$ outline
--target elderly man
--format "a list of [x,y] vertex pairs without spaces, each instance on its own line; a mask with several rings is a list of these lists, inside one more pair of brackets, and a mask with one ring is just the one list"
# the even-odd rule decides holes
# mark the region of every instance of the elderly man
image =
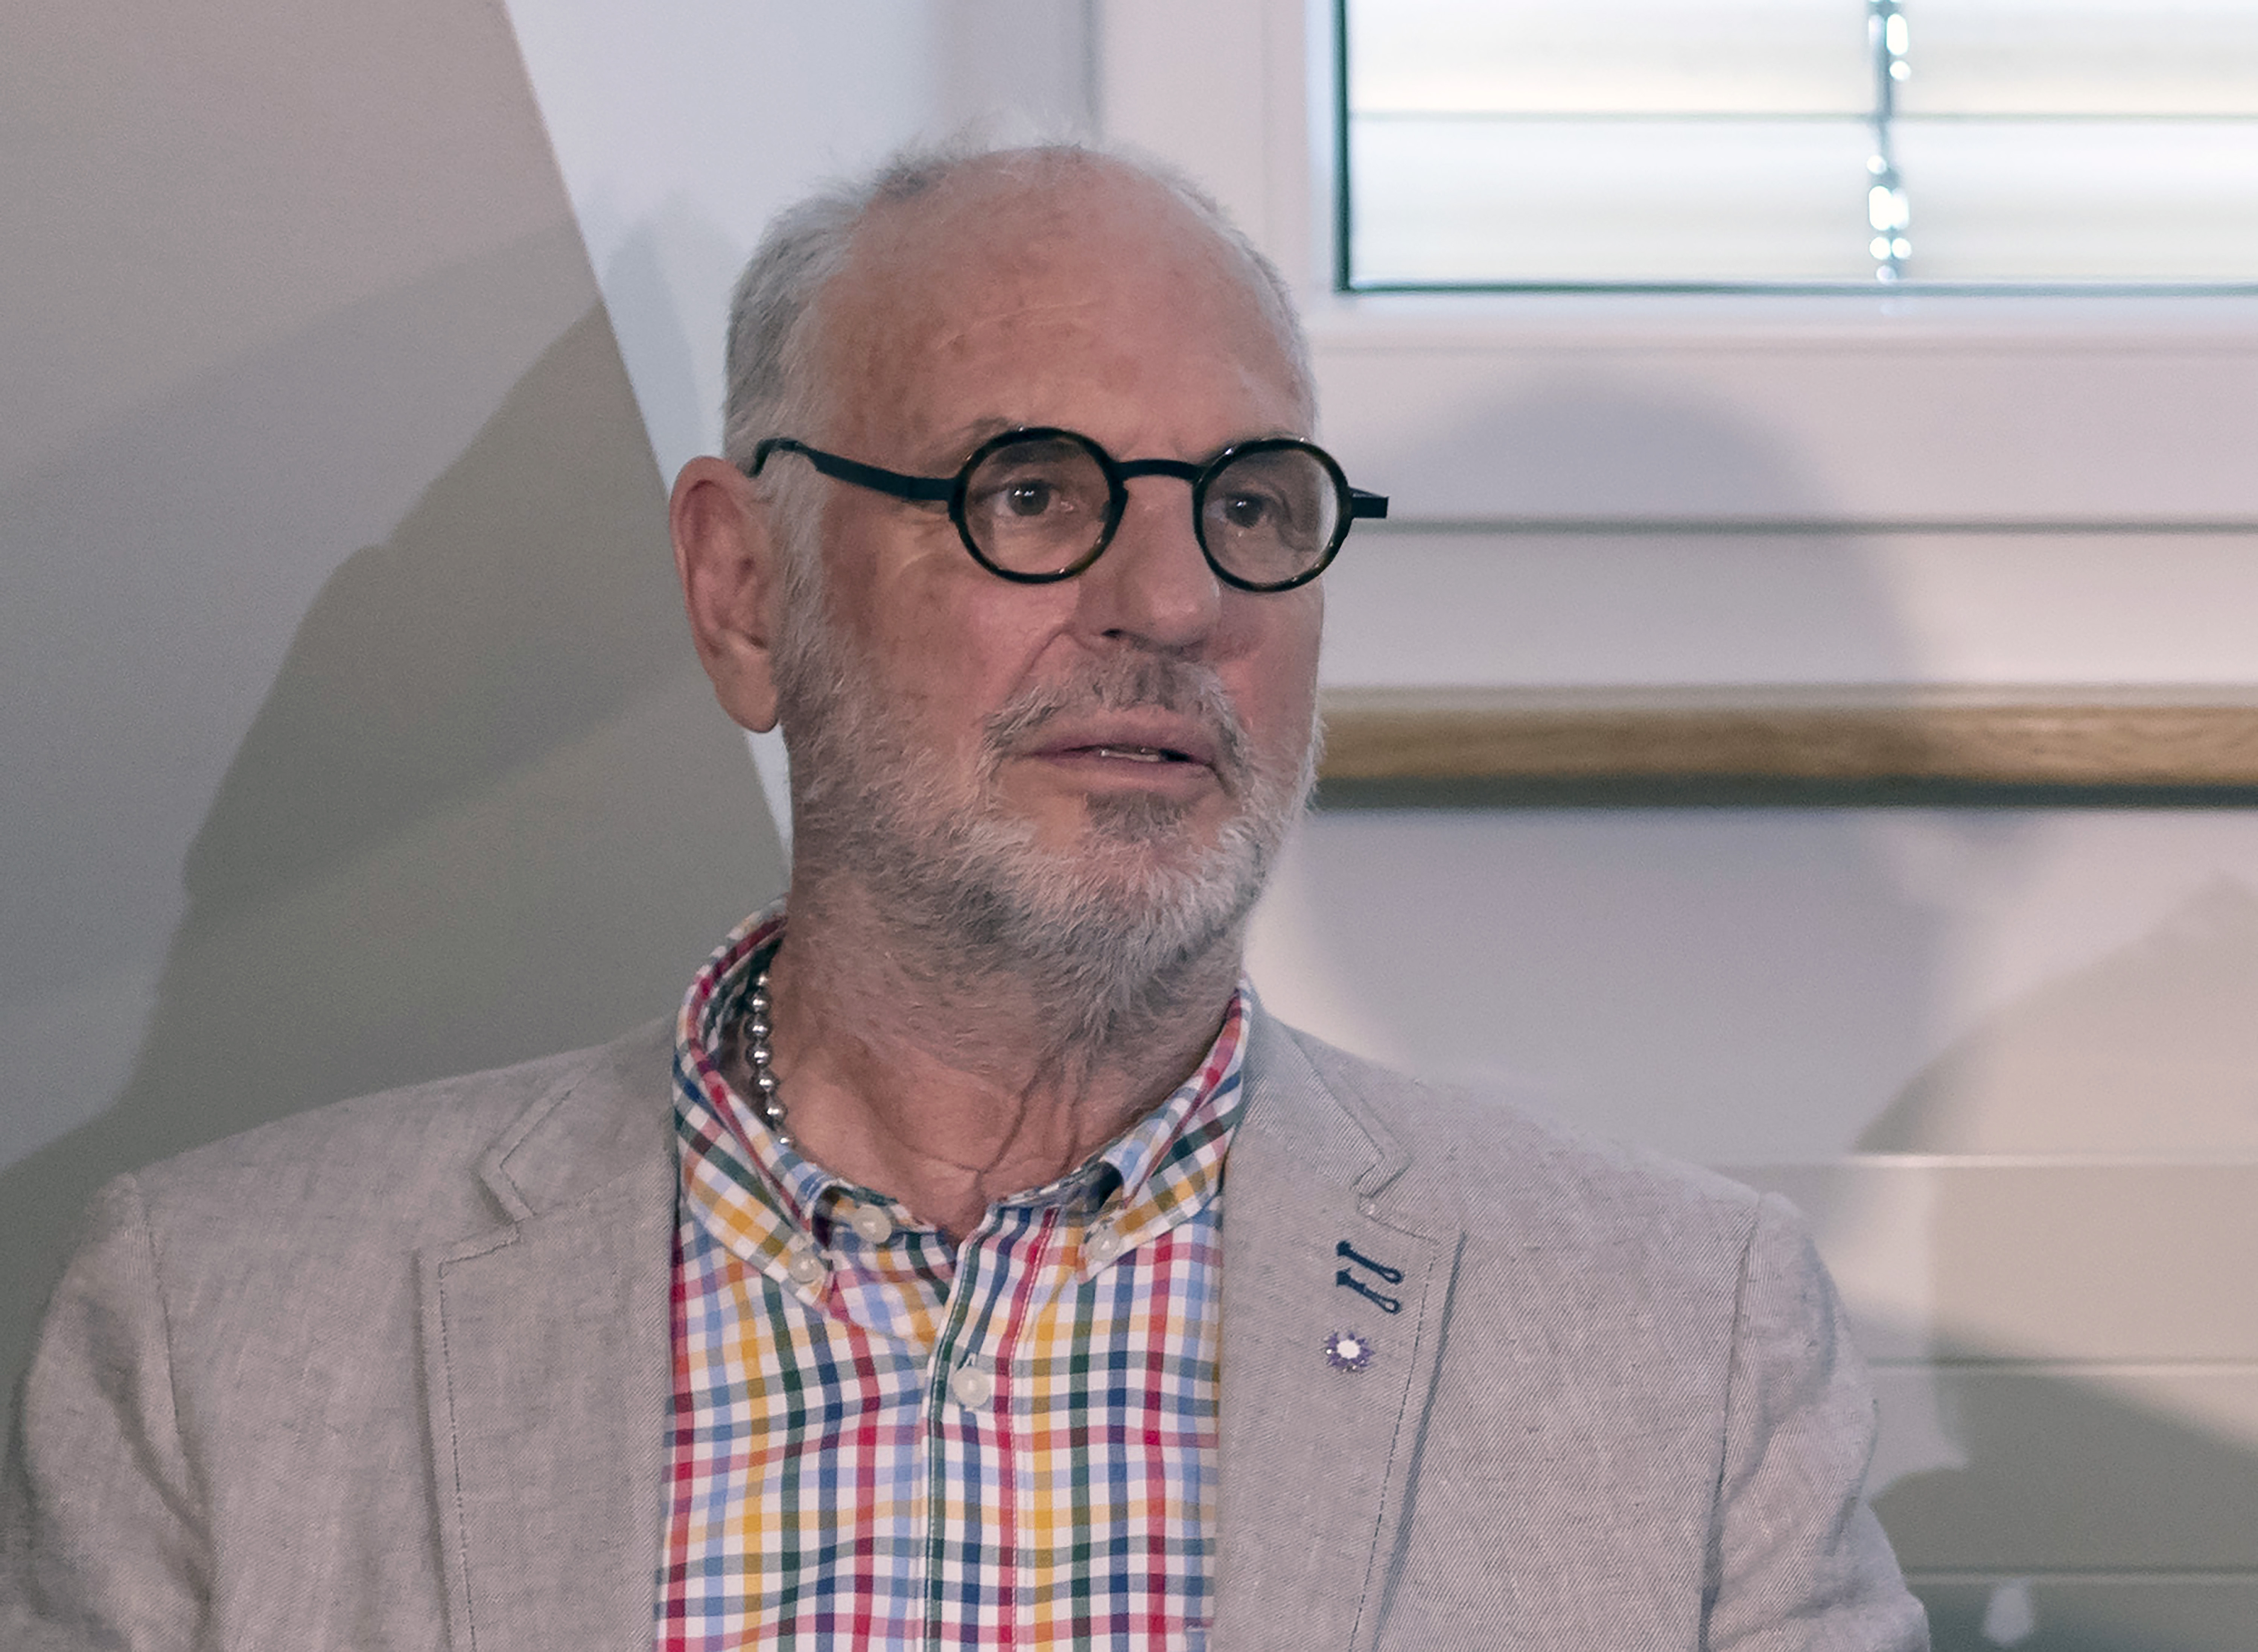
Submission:
[[1379,1071],[1266,1018],[1239,976],[1246,917],[1311,780],[1321,573],[1355,517],[1381,509],[1314,445],[1310,367],[1278,278],[1196,194],[1121,160],[1049,149],[910,160],[785,215],[748,270],[732,322],[728,457],[690,464],[671,514],[691,628],[724,708],[749,729],[782,724],[792,755],[794,857],[787,905],[739,929],[696,980],[678,1024],[593,1051],[310,1114],[113,1183],[49,1319],[7,1502],[6,1644],[290,1648],[823,1646],[1882,1649],[1922,1645],[1921,1620],[1859,1494],[1872,1410],[1829,1287],[1787,1211],[1744,1190]]

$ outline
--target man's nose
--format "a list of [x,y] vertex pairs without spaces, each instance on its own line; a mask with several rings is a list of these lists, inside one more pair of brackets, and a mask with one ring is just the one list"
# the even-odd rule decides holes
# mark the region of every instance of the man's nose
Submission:
[[1188,484],[1175,478],[1147,476],[1129,482],[1122,519],[1102,557],[1079,577],[1080,620],[1091,635],[1136,640],[1154,648],[1181,652],[1204,644],[1221,620],[1224,587],[1206,559],[1194,529]]

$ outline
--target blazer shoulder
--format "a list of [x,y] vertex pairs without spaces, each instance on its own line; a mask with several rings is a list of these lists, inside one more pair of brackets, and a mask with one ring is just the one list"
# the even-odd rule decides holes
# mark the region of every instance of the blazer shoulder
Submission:
[[1599,1134],[1478,1087],[1438,1084],[1401,1073],[1344,1051],[1298,1029],[1281,1029],[1302,1052],[1324,1086],[1361,1115],[1367,1132],[1391,1140],[1403,1165],[1389,1192],[1397,1197],[1439,1199],[1463,1212],[1478,1230],[1484,1214],[1511,1208],[1573,1223],[1672,1227],[1689,1222],[1747,1231],[1756,1221],[1762,1195],[1726,1176]]
[[480,1167],[507,1158],[529,1136],[556,1136],[580,1159],[583,1179],[598,1179],[658,1131],[650,1125],[668,1115],[669,1026],[655,1020],[604,1045],[334,1103],[198,1147],[132,1173],[140,1202],[159,1230],[202,1227],[289,1228],[301,1241],[309,1227],[368,1237],[426,1227],[437,1237],[473,1219],[489,1222],[518,1215],[481,1184]]

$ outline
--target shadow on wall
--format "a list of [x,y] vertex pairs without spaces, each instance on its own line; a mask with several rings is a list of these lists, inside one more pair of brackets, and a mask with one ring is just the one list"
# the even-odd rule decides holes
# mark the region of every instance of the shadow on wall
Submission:
[[2222,1641],[2199,1628],[2188,1639],[2159,1630],[2152,1615],[2136,1608],[2130,1618],[2114,1621],[2084,1604],[2077,1607],[2087,1627],[2062,1628],[2024,1627],[2041,1608],[2031,1603],[2042,1597],[2049,1604],[2075,1599],[2078,1592],[2040,1588],[2035,1595],[2019,1585],[2006,1592],[1956,1586],[1923,1592],[1930,1619],[1933,1652],[2212,1652],[2212,1648],[2243,1652],[2245,1640]]
[[1999,1366],[1947,1365],[1932,1372],[1968,1466],[1914,1473],[1884,1490],[1874,1504],[1930,1614],[1935,1652],[2248,1652],[2258,1609],[2258,1471],[2247,1446],[2074,1379]]
[[2014,1004],[1948,1050],[1921,1072],[1859,1140],[1868,1152],[2212,1155],[2229,1150],[2258,1154],[2258,890],[2222,874],[2188,897],[2156,930],[2136,944]]
[[[11,1391],[78,1209],[109,1174],[286,1114],[348,1095],[596,1041],[672,1007],[691,971],[731,924],[781,889],[782,859],[740,736],[714,705],[685,637],[664,540],[664,501],[607,322],[595,309],[558,338],[387,542],[351,555],[313,603],[187,857],[188,900],[131,1077],[114,1108],[0,1173],[0,1362]],[[664,1074],[653,1074],[654,1106],[664,1106]]]
[[[2008,1322],[1935,1375],[1964,1465],[1908,1476],[1877,1500],[1885,1521],[1921,1544],[1928,1565],[2006,1573],[2079,1565],[2121,1578],[2154,1569],[2147,1582],[2039,1578],[2006,1593],[1946,1584],[1928,1591],[1941,1649],[2008,1644],[2037,1652],[2240,1652],[2258,1620],[2258,1313],[2248,1301],[2247,1262],[2258,1251],[2258,892],[2223,875],[2198,890],[2148,936],[2011,1005],[1933,1062],[1860,1143],[1868,1152],[2000,1156],[2013,1162],[1949,1187],[1930,1217],[1935,1298],[1953,1319]],[[2030,1350],[2044,1337],[2089,1370],[2000,1360],[1999,1344]]]
[[1902,1307],[1861,1335],[1885,1362],[1877,1372],[1887,1454],[1915,1466],[1882,1488],[1875,1504],[1932,1612],[1938,1652],[2010,1646],[2033,1652],[2247,1652],[2258,1616],[2258,1303],[2247,1287],[2247,1258],[2258,1255],[2258,1046],[2248,1007],[2258,996],[2258,893],[2223,875],[2201,886],[2147,936],[2009,1004],[1928,1065],[1860,1140],[1870,1157],[1807,1170],[1747,1173],[1795,1198],[1819,1220],[1852,1292]]

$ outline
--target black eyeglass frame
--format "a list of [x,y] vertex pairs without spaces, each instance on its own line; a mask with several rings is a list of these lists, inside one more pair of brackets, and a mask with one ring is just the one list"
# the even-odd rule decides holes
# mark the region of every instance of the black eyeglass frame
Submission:
[[[1283,592],[1308,584],[1322,574],[1337,555],[1355,519],[1385,519],[1388,497],[1351,486],[1336,459],[1316,444],[1293,437],[1260,437],[1226,447],[1202,464],[1167,458],[1117,460],[1090,436],[1057,427],[1025,427],[1005,431],[980,444],[954,476],[935,478],[908,475],[817,449],[793,437],[772,436],[757,443],[746,474],[756,478],[775,452],[798,453],[827,477],[910,501],[944,503],[967,550],[988,571],[1013,583],[1048,585],[1086,571],[1108,548],[1126,508],[1128,480],[1151,475],[1169,476],[1190,483],[1193,528],[1204,557],[1217,577],[1234,588],[1258,592]],[[1108,508],[1092,548],[1069,565],[1055,571],[1027,571],[1001,567],[982,550],[968,524],[966,510],[970,479],[991,456],[1006,446],[1045,439],[1073,443],[1096,461],[1109,484]],[[1342,507],[1325,549],[1310,567],[1282,581],[1250,581],[1222,565],[1204,537],[1204,512],[1208,486],[1232,464],[1253,454],[1297,450],[1315,457],[1332,482]]]

